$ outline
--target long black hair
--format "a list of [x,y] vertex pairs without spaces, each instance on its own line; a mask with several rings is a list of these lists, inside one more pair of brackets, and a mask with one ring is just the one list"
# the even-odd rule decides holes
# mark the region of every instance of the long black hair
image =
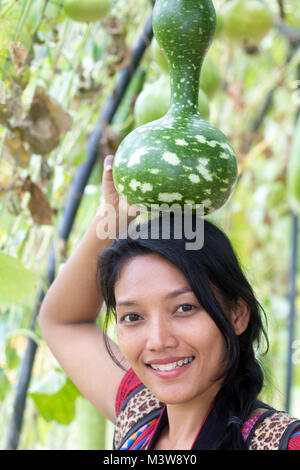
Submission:
[[[215,407],[217,413],[228,420],[227,430],[221,442],[217,444],[217,449],[245,449],[245,443],[241,433],[242,424],[255,408],[257,398],[263,387],[263,372],[256,354],[263,335],[266,341],[266,349],[268,349],[268,341],[261,315],[264,310],[256,298],[252,288],[243,272],[240,263],[226,234],[217,225],[201,217],[202,226],[198,215],[190,214],[189,226],[196,233],[196,228],[202,227],[204,238],[203,246],[198,249],[187,249],[187,242],[191,243],[190,235],[186,238],[183,228],[187,220],[186,216],[176,216],[170,213],[169,226],[166,237],[162,214],[160,216],[135,226],[134,234],[129,230],[114,241],[112,245],[99,255],[97,273],[97,284],[102,294],[107,309],[104,324],[105,333],[111,317],[115,314],[116,304],[114,288],[125,262],[135,256],[156,253],[168,260],[183,273],[203,308],[207,311],[225,338],[228,354],[228,361],[222,376],[222,386],[216,398]],[[246,330],[241,335],[236,335],[229,319],[221,304],[230,309],[239,298],[249,307],[250,317]],[[105,344],[113,360],[122,367],[110,348],[108,339]],[[181,217],[182,236],[178,236],[176,223]],[[153,237],[153,229],[155,221],[156,233]]]

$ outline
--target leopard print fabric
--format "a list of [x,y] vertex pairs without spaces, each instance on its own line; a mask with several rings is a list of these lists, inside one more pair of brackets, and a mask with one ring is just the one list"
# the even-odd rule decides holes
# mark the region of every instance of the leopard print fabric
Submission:
[[113,448],[118,449],[128,432],[132,429],[135,424],[143,418],[148,416],[151,412],[157,411],[156,415],[158,416],[163,406],[153,394],[146,387],[141,387],[140,391],[132,393],[123,404],[117,417],[115,425],[114,442]]
[[250,443],[249,450],[278,450],[280,447],[281,441],[285,433],[288,426],[298,421],[300,425],[300,423],[297,418],[293,418],[285,412],[280,412],[276,412],[270,416],[266,417],[256,426]]
[[[160,415],[163,405],[155,396],[155,395],[142,384],[137,382],[134,389],[130,391],[126,398],[122,398],[120,405],[116,410],[117,416],[115,426],[113,445],[113,449],[119,449],[128,436],[126,434],[135,432],[135,425],[138,428],[143,425],[139,421],[146,423],[150,420]],[[300,426],[300,420],[292,417],[285,412],[277,411],[274,410],[274,413],[268,416],[263,415],[259,421],[254,425],[247,440],[248,450],[277,450],[284,447],[283,445],[291,433],[287,433],[289,425],[295,428]]]

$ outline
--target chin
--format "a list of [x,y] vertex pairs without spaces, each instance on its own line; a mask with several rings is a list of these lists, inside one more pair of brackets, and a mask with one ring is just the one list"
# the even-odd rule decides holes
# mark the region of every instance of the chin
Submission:
[[152,391],[155,395],[159,401],[167,405],[177,405],[187,403],[194,399],[195,398],[195,394],[191,393],[187,393],[187,391],[185,391],[181,393],[179,393],[173,390],[166,391],[160,390],[159,391],[152,389]]
[[189,402],[191,399],[189,398],[181,397],[176,398],[172,397],[167,397],[164,399],[159,399],[160,401],[166,405],[182,405]]

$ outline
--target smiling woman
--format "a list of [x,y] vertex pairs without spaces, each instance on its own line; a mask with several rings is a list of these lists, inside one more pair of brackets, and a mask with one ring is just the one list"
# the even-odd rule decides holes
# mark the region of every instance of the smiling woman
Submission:
[[[46,294],[39,313],[39,322],[45,339],[55,357],[82,394],[106,417],[115,424],[114,449],[300,449],[300,421],[284,412],[280,412],[257,400],[263,387],[263,374],[255,353],[265,334],[261,317],[263,310],[243,272],[229,240],[223,231],[206,219],[200,225],[198,215],[171,215],[169,219],[162,216],[153,218],[131,231],[131,224],[115,239],[99,237],[98,225],[108,223],[115,227],[122,220],[131,221],[129,206],[120,200],[112,179],[112,155],[105,159],[102,185],[104,201],[79,244],[62,268]],[[111,316],[116,323],[118,345],[114,343],[106,333]],[[107,312],[102,332],[96,322],[104,299]],[[201,248],[195,250],[190,234],[204,241]],[[178,232],[186,223],[191,230]],[[106,216],[106,211],[117,216],[112,220]]]
[[[274,420],[281,417],[269,406],[257,400],[263,386],[263,374],[253,348],[265,334],[260,314],[262,309],[240,267],[236,256],[226,235],[211,222],[204,220],[204,243],[201,250],[186,251],[184,236],[176,239],[174,235],[176,225],[183,216],[170,217],[170,237],[164,240],[163,221],[161,216],[159,237],[151,240],[151,226],[153,219],[138,229],[144,236],[131,238],[129,232],[100,255],[98,267],[98,281],[107,307],[106,326],[112,312],[116,320],[118,344],[121,352],[128,362],[128,370],[119,388],[116,405],[117,417],[114,446],[120,449],[246,449],[255,444],[255,440],[250,441],[258,425],[272,415]],[[197,215],[190,215],[190,221],[195,228]],[[291,431],[300,424],[291,418]],[[281,418],[290,419],[285,413]],[[111,357],[118,363],[112,352]]]

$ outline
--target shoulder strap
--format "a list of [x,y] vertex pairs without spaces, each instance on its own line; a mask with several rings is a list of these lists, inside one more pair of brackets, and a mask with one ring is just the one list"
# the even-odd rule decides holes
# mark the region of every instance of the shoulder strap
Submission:
[[246,442],[249,450],[287,450],[289,438],[293,432],[300,424],[300,420],[289,415],[288,413],[271,409],[262,414],[262,415],[254,425]]
[[296,430],[300,428],[300,420],[296,419],[298,420],[293,421],[288,425],[281,438],[278,450],[286,450],[288,449],[289,441],[292,435]]
[[160,415],[163,405],[150,390],[148,390],[143,384],[127,396],[127,398],[123,402],[116,419],[113,443],[113,450],[119,449],[128,438],[142,426]]

